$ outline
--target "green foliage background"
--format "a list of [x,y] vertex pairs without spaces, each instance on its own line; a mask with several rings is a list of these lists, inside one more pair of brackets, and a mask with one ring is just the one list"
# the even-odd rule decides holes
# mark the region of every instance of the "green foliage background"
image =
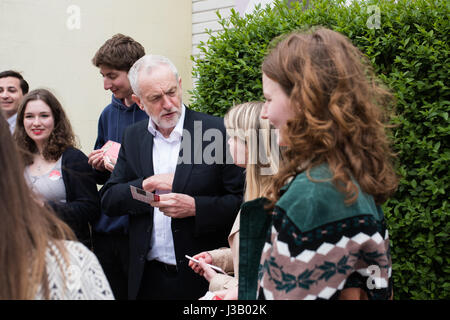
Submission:
[[241,17],[234,10],[230,18],[220,20],[224,30],[199,46],[203,53],[203,57],[192,58],[194,62],[193,77],[197,79],[196,87],[191,92],[191,108],[208,113],[222,116],[233,104],[263,99],[260,66],[270,40],[277,36],[294,30],[320,25],[345,34],[368,56],[380,78],[390,87],[397,99],[396,115],[392,122],[397,125],[392,134],[394,151],[398,153],[397,172],[401,178],[398,191],[383,207],[386,217],[390,234],[393,266],[394,294],[395,299],[450,299],[449,184],[449,115],[450,96],[449,89],[450,69],[448,36],[450,32],[449,17],[449,2],[445,0],[358,1],[345,7],[343,1],[315,0],[306,8],[306,3],[290,5],[278,1],[273,8],[260,8],[253,14]]

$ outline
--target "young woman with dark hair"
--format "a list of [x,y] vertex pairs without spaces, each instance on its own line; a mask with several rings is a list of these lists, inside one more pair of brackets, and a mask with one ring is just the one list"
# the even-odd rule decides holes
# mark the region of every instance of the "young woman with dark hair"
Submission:
[[19,108],[16,127],[14,137],[19,147],[20,152],[25,165],[25,175],[32,189],[41,201],[51,206],[59,216],[63,220],[72,228],[79,240],[91,248],[91,240],[90,225],[98,218],[100,211],[99,196],[91,168],[88,163],[88,158],[79,150],[75,148],[75,138],[69,121],[61,105],[55,96],[49,91],[45,89],[38,89],[32,91],[25,96]]

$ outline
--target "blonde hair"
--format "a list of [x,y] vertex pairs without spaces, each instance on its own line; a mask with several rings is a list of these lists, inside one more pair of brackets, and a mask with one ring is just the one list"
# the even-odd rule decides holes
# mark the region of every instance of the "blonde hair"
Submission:
[[246,146],[248,153],[248,157],[246,165],[246,185],[245,189],[244,200],[247,201],[266,195],[270,184],[271,175],[278,173],[279,159],[279,149],[274,135],[276,131],[270,125],[269,120],[261,118],[261,113],[264,103],[262,102],[249,102],[233,106],[226,114],[224,120],[228,135],[234,138],[241,140]]

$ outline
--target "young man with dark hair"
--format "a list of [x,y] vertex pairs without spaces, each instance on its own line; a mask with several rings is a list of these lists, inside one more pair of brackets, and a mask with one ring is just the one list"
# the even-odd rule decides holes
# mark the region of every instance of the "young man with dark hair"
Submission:
[[[124,130],[129,126],[142,120],[148,119],[148,115],[137,106],[131,98],[133,93],[127,75],[133,63],[146,54],[143,46],[130,37],[120,34],[116,34],[102,45],[92,60],[93,64],[98,67],[103,78],[104,89],[112,92],[112,102],[103,110],[98,123],[98,134],[94,149],[89,156],[89,163],[95,171],[97,184],[103,185],[108,179],[115,166],[114,158],[112,162],[104,161],[103,151],[99,150],[110,140],[121,144]],[[94,250],[107,276],[116,299],[127,299],[128,273],[128,216],[109,218],[103,210],[99,220],[93,227]]]
[[17,113],[20,104],[24,95],[28,94],[29,87],[28,83],[24,79],[21,74],[15,71],[11,70],[0,72],[0,106],[5,118],[8,122],[11,133],[13,133],[15,128]]

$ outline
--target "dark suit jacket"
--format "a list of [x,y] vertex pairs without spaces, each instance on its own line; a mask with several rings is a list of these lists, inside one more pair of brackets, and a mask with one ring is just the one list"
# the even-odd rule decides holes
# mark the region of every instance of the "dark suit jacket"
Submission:
[[[207,291],[208,283],[189,267],[185,254],[193,255],[204,251],[227,246],[227,238],[243,199],[244,171],[232,163],[226,143],[227,142],[223,119],[186,109],[180,157],[186,161],[177,165],[171,192],[187,194],[195,198],[196,216],[179,219],[172,219],[172,231],[178,272],[183,284],[179,293],[187,299],[197,299]],[[148,119],[126,128],[117,163],[111,177],[101,191],[103,210],[111,216],[129,215],[130,258],[129,265],[129,299],[135,299],[138,293],[147,255],[150,249],[151,234],[153,227],[153,208],[149,205],[133,199],[130,190],[130,185],[141,188],[144,179],[154,174],[152,156],[153,136],[148,130]],[[203,133],[209,129],[217,129],[221,137],[216,137],[220,143],[220,150],[216,149],[217,154],[211,151],[211,141],[202,141]],[[218,164],[206,164],[202,156],[203,152],[216,156]]]
[[88,158],[83,152],[75,148],[67,148],[62,155],[62,176],[66,191],[66,204],[51,202],[47,202],[62,220],[66,222],[72,229],[75,233],[79,241],[89,248],[92,248],[90,229],[89,224],[93,224],[98,218],[100,214],[100,200],[96,184],[91,167],[88,163]]

